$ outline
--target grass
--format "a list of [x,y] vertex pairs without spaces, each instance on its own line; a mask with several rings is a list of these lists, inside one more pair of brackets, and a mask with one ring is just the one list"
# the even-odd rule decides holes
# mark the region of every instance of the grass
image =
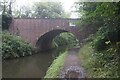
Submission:
[[[80,63],[83,68],[85,68],[86,76],[88,78],[115,78],[119,77],[118,74],[118,66],[117,55],[113,55],[113,57],[111,54],[116,54],[115,51],[117,48],[115,47],[110,47],[102,52],[100,53],[96,53],[89,43],[87,43],[82,47],[81,48],[79,52],[79,55]],[[95,55],[100,55],[96,57]],[[111,57],[112,56],[112,59],[110,59]],[[99,54],[104,54],[102,55]]]
[[59,54],[61,55],[56,58],[48,69],[48,70],[44,78],[58,78],[58,76],[63,67],[65,58],[67,54],[67,51],[65,52],[61,54]]
[[89,76],[94,74],[93,73],[92,68],[91,70],[93,63],[94,65],[95,59],[96,58],[92,56],[93,50],[91,46],[90,48],[90,44],[86,44],[80,49],[79,53],[79,57],[81,66],[84,67],[87,72],[86,75],[87,77],[91,77]]

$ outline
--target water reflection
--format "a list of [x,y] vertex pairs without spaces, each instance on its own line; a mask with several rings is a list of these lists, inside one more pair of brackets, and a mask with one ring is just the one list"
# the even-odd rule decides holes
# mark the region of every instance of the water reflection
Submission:
[[17,59],[7,60],[3,62],[2,68],[3,72],[2,70],[3,73],[2,74],[3,78],[40,78],[44,77],[48,68],[54,59],[55,57],[59,55],[58,53],[62,51],[64,52],[63,48],[60,48],[58,49],[46,52],[41,52],[37,54],[30,56],[19,58]]

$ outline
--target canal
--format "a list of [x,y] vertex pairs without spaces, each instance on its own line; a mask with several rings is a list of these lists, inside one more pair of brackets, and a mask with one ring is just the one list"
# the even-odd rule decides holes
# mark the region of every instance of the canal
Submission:
[[52,62],[55,58],[56,57],[58,56],[60,52],[64,52],[65,50],[62,48],[58,48],[60,49],[57,49],[45,52],[40,52],[37,54],[31,55],[33,56],[28,56],[15,59],[9,60],[7,60],[3,61],[2,66],[2,77],[5,78],[43,78],[45,76],[46,72],[47,71],[49,66],[50,66]]

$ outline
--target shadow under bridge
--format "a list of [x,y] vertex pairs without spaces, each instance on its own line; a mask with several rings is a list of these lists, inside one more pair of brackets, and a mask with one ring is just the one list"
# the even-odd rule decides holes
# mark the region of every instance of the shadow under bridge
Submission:
[[55,37],[61,33],[65,32],[69,32],[68,31],[60,29],[55,29],[57,30],[53,30],[46,33],[41,36],[36,43],[36,46],[38,49],[43,51],[48,50],[52,48],[52,42]]

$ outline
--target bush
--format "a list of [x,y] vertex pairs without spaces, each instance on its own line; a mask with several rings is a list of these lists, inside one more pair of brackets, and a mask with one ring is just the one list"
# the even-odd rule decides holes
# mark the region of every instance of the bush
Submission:
[[94,36],[95,37],[91,37],[93,38],[92,41],[93,39],[92,44],[93,48],[97,51],[102,51],[106,49],[106,47],[109,47],[111,45],[115,45],[118,41],[119,43],[120,39],[119,36],[118,38],[120,31],[119,27],[117,30],[117,28],[113,29],[111,29],[107,26],[104,26],[100,28]]
[[[86,68],[88,78],[89,77],[102,78],[106,78],[106,77],[110,78],[115,77],[119,77],[118,75],[119,67],[118,69],[118,64],[119,56],[118,58],[119,42],[120,40],[118,36],[120,32],[120,28],[116,29],[117,28],[113,29],[108,28],[110,27],[104,26],[102,27],[98,30],[94,36],[90,36],[87,41],[88,43],[81,48],[80,55],[79,53],[80,59],[82,59],[84,60],[80,60],[83,66]],[[89,44],[90,41],[91,44]]]
[[53,43],[54,46],[56,47],[70,45],[68,46],[73,46],[78,45],[78,41],[79,42],[76,38],[72,33],[67,33],[69,32],[65,33],[62,33],[54,38]]
[[96,41],[94,41],[94,47],[96,51],[100,51],[105,50],[105,49],[107,46],[106,42],[105,44],[106,40],[104,39],[96,39]]
[[83,45],[83,48],[82,46],[79,53],[80,63],[81,61],[81,66],[83,66],[85,68],[86,72],[86,77],[91,78],[118,78],[119,76],[118,72],[119,70],[119,66],[117,65],[119,65],[118,61],[119,63],[118,59],[119,61],[118,51],[118,47],[114,45],[113,47],[113,45],[108,47],[104,50],[100,52],[98,52],[94,51],[94,50],[91,45],[92,44],[86,43],[87,44]]
[[12,16],[10,14],[4,13],[2,15],[2,29],[5,30],[9,29],[10,24],[12,20]]
[[22,40],[19,36],[12,35],[8,32],[4,31],[2,35],[2,58],[5,59],[15,58],[24,56],[29,55],[31,55],[33,50],[31,46],[26,42]]

